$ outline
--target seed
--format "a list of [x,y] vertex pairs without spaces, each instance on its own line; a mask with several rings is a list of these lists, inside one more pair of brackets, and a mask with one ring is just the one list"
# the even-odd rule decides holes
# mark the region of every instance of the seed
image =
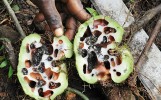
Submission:
[[115,67],[115,63],[113,58],[111,58],[111,64],[114,68]]
[[58,49],[55,49],[54,54],[55,57],[57,57],[58,51]]
[[30,68],[31,66],[31,61],[29,60],[25,60],[25,66],[26,68]]
[[40,66],[38,66],[38,71],[41,73],[43,73],[45,69],[45,65],[44,62],[41,62]]
[[107,34],[112,33],[116,33],[116,29],[109,27],[105,27],[104,29],[104,33]]
[[117,76],[121,76],[121,73],[120,72],[116,72],[116,73]]
[[88,70],[91,71],[95,68],[98,60],[97,59],[96,53],[93,51],[91,51],[88,55],[87,62],[88,60]]
[[41,86],[45,85],[45,81],[41,80],[38,80],[37,87],[43,87]]
[[107,37],[105,36],[103,36],[103,41],[100,43],[106,43],[107,41]]
[[35,88],[36,84],[36,82],[35,81],[31,81],[30,80],[29,85],[31,88]]
[[108,23],[105,19],[96,19],[98,20],[94,20],[93,26],[94,28],[98,28],[98,25],[104,26],[108,25],[109,21]]
[[53,62],[51,63],[53,67],[56,67],[55,61],[51,61]]
[[22,71],[23,75],[27,75],[28,74],[28,70],[25,68],[23,68]]
[[81,52],[83,58],[87,56],[87,50],[86,49],[82,49]]
[[114,37],[110,35],[109,37],[108,37],[110,41],[115,41],[115,38]]
[[46,44],[48,45],[42,45],[41,49],[43,50],[45,54],[50,55],[53,53],[53,48],[51,44]]
[[39,72],[42,73],[44,72],[45,67],[43,66],[39,66],[38,69]]
[[103,33],[101,32],[97,30],[96,30],[92,33],[97,37],[98,37]]
[[109,61],[106,61],[105,60],[104,65],[106,69],[110,69],[110,65]]
[[93,45],[93,48],[96,53],[100,53],[101,49],[102,48],[98,45]]
[[83,73],[86,74],[86,64],[84,64],[83,67]]
[[104,61],[107,61],[109,59],[109,55],[104,55]]
[[116,59],[116,64],[119,65],[122,63],[122,59],[121,56],[117,56]]
[[48,56],[47,60],[50,61],[52,61],[54,59],[50,56]]
[[87,45],[91,45],[95,43],[97,41],[97,37],[95,36],[91,36],[87,38],[86,38],[85,42]]
[[59,83],[50,82],[49,84],[49,88],[52,89],[58,88],[61,84]]
[[32,57],[32,62],[34,66],[38,66],[42,58],[42,56],[44,52],[44,49],[43,51],[42,47],[38,47],[40,48],[37,48],[35,52],[33,52]]
[[39,88],[38,90],[39,96],[44,97],[43,88]]
[[35,49],[36,48],[34,44],[35,43],[31,43],[30,46],[31,49]]

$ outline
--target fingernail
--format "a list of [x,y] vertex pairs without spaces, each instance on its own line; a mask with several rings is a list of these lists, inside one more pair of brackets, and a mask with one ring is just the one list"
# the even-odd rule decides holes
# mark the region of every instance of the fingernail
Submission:
[[54,30],[54,35],[58,37],[62,36],[63,34],[63,29],[62,28],[58,28]]

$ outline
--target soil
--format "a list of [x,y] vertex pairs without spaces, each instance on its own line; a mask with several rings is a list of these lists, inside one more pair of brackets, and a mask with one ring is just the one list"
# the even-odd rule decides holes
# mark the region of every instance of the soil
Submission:
[[[75,65],[74,58],[70,59],[67,59],[68,66],[69,82],[69,87],[75,88],[76,89],[82,92],[87,96],[88,96],[90,100],[108,100],[106,99],[113,100],[118,100],[120,99],[127,100],[129,99],[125,97],[130,97],[133,99],[139,99],[139,97],[130,90],[133,90],[129,87],[128,87],[126,82],[120,85],[112,83],[105,84],[103,84],[107,86],[102,87],[101,84],[90,85],[82,81],[81,80],[78,75],[74,65]],[[33,99],[26,95],[25,95],[17,78],[16,72],[16,68],[14,71],[14,75],[10,78],[8,78],[8,72],[9,68],[7,65],[7,67],[0,69],[0,100],[33,100]],[[16,15],[22,27],[26,34],[27,35],[34,32],[38,32],[39,33],[47,38],[50,37],[48,33],[51,33],[46,31],[44,35],[44,30],[41,29],[39,25],[38,26],[32,23],[36,13],[38,12],[38,9],[30,4],[30,3],[25,2],[29,0],[8,0],[11,1],[11,6],[16,5],[20,6],[19,7],[19,11],[16,11]],[[133,0],[126,0],[125,4],[130,8],[136,19],[142,17],[140,16],[144,14],[144,12],[156,6],[161,3],[161,1],[159,0],[135,0],[132,3]],[[2,1],[0,1],[0,28],[2,25],[6,25],[10,27],[14,30],[16,31],[16,28],[13,21],[9,15]],[[144,99],[149,100],[150,100],[149,94],[148,94],[143,86],[139,80],[137,80],[137,90],[138,88],[140,94]],[[144,27],[145,31],[150,35],[150,34],[154,27],[158,19],[158,15],[150,21],[146,27]],[[17,39],[17,41],[13,43],[12,43],[15,50],[15,54],[18,55],[19,50],[21,42],[21,40]],[[161,33],[160,33],[155,41],[160,50],[161,50],[161,43],[160,36],[161,38]],[[70,93],[64,92],[65,93],[61,95],[56,98],[58,100],[65,100],[67,96]],[[93,7],[89,0],[82,0],[83,2],[84,7]],[[74,94],[74,98],[71,100],[81,100],[81,98],[80,97],[76,95],[76,97]],[[5,49],[4,51],[0,51],[0,56],[5,55],[6,55]],[[2,45],[1,41],[0,45]]]

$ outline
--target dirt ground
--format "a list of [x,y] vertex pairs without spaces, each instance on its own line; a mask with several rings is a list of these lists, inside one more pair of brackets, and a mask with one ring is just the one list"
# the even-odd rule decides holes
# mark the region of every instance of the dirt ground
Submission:
[[[133,95],[130,89],[130,87],[128,87],[126,83],[121,85],[116,85],[116,89],[115,87],[109,88],[109,89],[105,91],[100,84],[90,85],[82,81],[81,80],[78,75],[74,65],[74,58],[67,60],[68,65],[69,81],[69,86],[74,88],[82,92],[90,98],[90,100],[108,100],[106,99],[115,100],[113,99],[119,100],[116,95],[117,95],[124,92],[124,94],[123,94],[126,98],[127,93],[135,97],[138,99],[136,95]],[[0,100],[33,100],[29,96],[25,95],[17,78],[16,74],[16,70],[14,70],[14,75],[10,78],[8,78],[8,66],[4,68],[0,69]],[[36,13],[39,11],[29,3],[26,2],[26,0],[8,0],[12,2],[10,6],[17,5],[19,6],[19,11],[16,12],[16,15],[22,27],[26,34],[27,35],[33,32],[44,33],[44,31],[37,28],[32,22]],[[161,1],[159,0],[131,0],[135,2],[130,2],[130,0],[125,0],[124,0],[127,6],[130,8],[136,19],[141,17],[144,13],[146,11],[156,6],[161,3]],[[2,1],[0,1],[0,28],[2,25],[6,25],[10,27],[14,30],[16,30],[16,28],[13,21],[9,15]],[[158,15],[150,21],[146,27],[144,27],[145,31],[147,32],[149,36],[155,25],[158,19]],[[150,100],[150,98],[148,94],[144,88],[139,80],[137,82],[138,89],[140,93],[146,100]],[[21,42],[21,40],[17,40],[17,41],[13,43],[15,50],[16,55],[18,55],[19,49]],[[157,38],[155,42],[161,51],[161,42],[160,37],[161,39],[161,33],[160,33]],[[89,0],[81,0],[85,2],[83,2],[84,7],[93,7]],[[65,99],[66,95],[65,91],[62,95],[57,97],[57,100],[61,100]],[[2,52],[0,52],[0,56],[4,55],[6,54],[5,50]],[[82,99],[78,96],[72,100],[80,100]],[[0,42],[0,45],[2,45],[2,42]],[[126,100],[128,100],[127,97]]]

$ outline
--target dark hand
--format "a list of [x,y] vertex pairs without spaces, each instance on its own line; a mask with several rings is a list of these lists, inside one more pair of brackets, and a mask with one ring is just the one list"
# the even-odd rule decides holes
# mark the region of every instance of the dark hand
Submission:
[[[36,17],[37,17],[37,21],[42,21],[46,20],[50,28],[55,35],[55,36],[59,36],[63,35],[63,27],[61,15],[58,13],[64,13],[64,12],[68,14],[68,13],[72,14],[76,18],[82,22],[83,22],[89,19],[91,16],[84,10],[80,0],[31,0],[40,10],[41,14],[40,12]],[[69,17],[67,20],[66,25],[65,24],[66,30],[65,34],[69,39],[73,38],[72,34],[74,34],[76,26],[76,22],[74,18],[73,17]],[[41,18],[39,17],[40,15],[41,17]]]

